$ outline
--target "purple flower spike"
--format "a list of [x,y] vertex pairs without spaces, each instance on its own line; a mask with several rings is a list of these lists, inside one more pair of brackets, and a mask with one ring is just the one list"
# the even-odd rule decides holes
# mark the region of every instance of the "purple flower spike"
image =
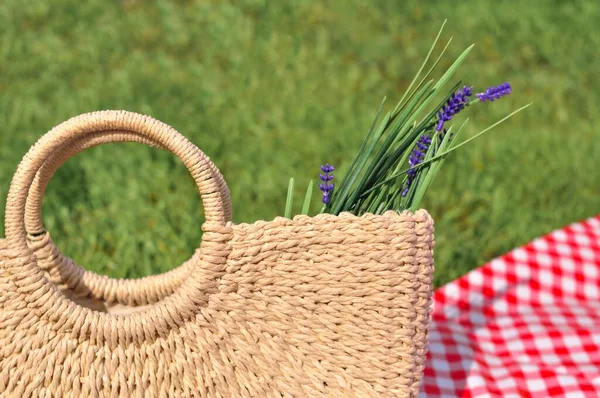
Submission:
[[320,178],[324,183],[319,185],[320,190],[323,192],[323,200],[322,200],[324,204],[328,204],[330,201],[330,195],[334,188],[334,184],[329,182],[335,178],[332,173],[335,169],[334,166],[327,164],[321,166],[321,171],[325,174],[320,174]]
[[409,164],[411,167],[407,173],[408,178],[406,182],[406,187],[402,192],[402,196],[405,197],[408,193],[408,192],[418,173],[418,172],[414,167],[423,162],[425,155],[431,143],[431,137],[428,133],[423,135],[421,135],[415,147],[409,157]]
[[506,82],[497,86],[493,86],[489,88],[483,93],[476,94],[482,103],[489,100],[493,102],[494,100],[510,94],[512,91],[512,86]]
[[472,96],[472,87],[463,86],[465,87],[456,91],[449,99],[447,103],[438,113],[438,122],[435,129],[439,132],[442,131],[445,122],[452,120],[452,117],[463,109],[469,101],[469,97]]

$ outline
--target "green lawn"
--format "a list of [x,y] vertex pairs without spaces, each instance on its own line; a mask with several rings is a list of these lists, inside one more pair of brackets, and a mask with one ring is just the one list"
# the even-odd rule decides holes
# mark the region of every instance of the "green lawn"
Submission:
[[[477,90],[506,81],[513,83],[513,96],[470,109],[465,139],[521,105],[534,101],[534,106],[449,158],[423,203],[436,220],[436,285],[441,285],[533,238],[574,221],[600,213],[600,131],[597,126],[600,106],[600,31],[594,26],[600,19],[599,1],[474,1],[470,2],[414,1],[293,2],[277,1],[188,2],[86,1],[23,2],[19,0],[4,0],[0,5],[0,216],[3,220],[6,193],[15,167],[30,145],[53,126],[77,114],[100,109],[123,109],[149,114],[173,126],[202,148],[223,172],[231,190],[235,222],[251,222],[283,215],[288,178],[293,175],[301,188],[318,175],[318,165],[327,161],[337,165],[339,176],[347,168],[368,129],[383,96],[388,96],[388,108],[400,99],[445,17],[449,19],[445,34],[454,36],[445,67],[471,43],[477,43],[458,76]],[[168,153],[130,143],[92,149],[68,162],[53,179],[44,206],[45,223],[62,251],[89,269],[115,277],[132,277],[160,273],[183,262],[199,244],[203,217],[198,194],[183,165]],[[320,208],[316,194],[313,210]],[[304,194],[297,189],[297,204]]]

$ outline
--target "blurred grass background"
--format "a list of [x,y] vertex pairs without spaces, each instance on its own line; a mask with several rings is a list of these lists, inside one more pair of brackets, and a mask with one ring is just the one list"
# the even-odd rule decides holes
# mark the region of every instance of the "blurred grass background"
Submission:
[[[411,80],[444,19],[449,18],[444,38],[455,36],[442,67],[447,67],[471,42],[477,45],[457,75],[477,90],[509,80],[514,94],[500,101],[471,108],[465,139],[523,104],[534,101],[534,106],[450,157],[423,203],[436,220],[436,285],[440,285],[546,232],[600,212],[600,132],[597,126],[600,89],[599,1],[490,1],[448,2],[436,1],[268,2],[264,0],[230,1],[77,1],[29,2],[5,0],[0,5],[0,217],[3,229],[5,199],[12,174],[27,149],[47,130],[76,114],[103,109],[123,109],[149,114],[179,130],[206,152],[223,172],[231,190],[235,222],[251,222],[283,214],[288,178],[296,177],[298,207],[308,180],[318,176],[318,165],[327,161],[338,166],[338,176],[344,173],[369,128],[382,97],[387,95],[389,108],[398,101]],[[43,209],[46,226],[63,252],[87,268],[114,277],[135,277],[159,273],[177,266],[191,255],[201,239],[202,207],[196,190],[183,165],[168,153],[134,144],[117,144],[88,150],[69,161],[52,180]],[[313,212],[320,208],[316,194]]]

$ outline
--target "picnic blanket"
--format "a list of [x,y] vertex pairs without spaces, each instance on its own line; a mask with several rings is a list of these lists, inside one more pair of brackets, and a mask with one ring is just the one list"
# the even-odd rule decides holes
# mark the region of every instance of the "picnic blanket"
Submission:
[[429,351],[420,397],[600,397],[600,215],[551,233],[488,263],[453,282],[435,291]]

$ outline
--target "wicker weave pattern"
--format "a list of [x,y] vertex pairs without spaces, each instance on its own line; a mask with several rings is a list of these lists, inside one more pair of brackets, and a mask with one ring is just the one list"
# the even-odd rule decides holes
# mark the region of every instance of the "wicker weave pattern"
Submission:
[[[83,150],[109,142],[133,142],[164,148],[147,137],[134,132],[116,131],[114,132],[101,132],[84,136],[64,146],[58,151],[53,153],[38,172],[29,193],[27,200],[25,221],[29,246],[33,250],[38,261],[38,266],[47,272],[47,277],[69,295],[71,299],[81,302],[96,309],[117,312],[121,306],[141,306],[157,302],[172,293],[189,273],[198,253],[182,265],[164,274],[131,280],[115,279],[95,274],[79,266],[71,259],[64,256],[54,244],[49,234],[44,228],[41,214],[43,197],[49,182],[57,170],[69,159]],[[231,203],[228,188],[221,174],[211,161],[210,167],[220,187],[226,220],[231,220]],[[201,151],[194,146],[200,159]],[[130,293],[136,291],[135,295]]]
[[[210,160],[174,130],[150,118],[126,112],[108,111],[79,116],[55,128],[30,150],[14,177],[7,204],[6,239],[0,244],[0,396],[105,396],[284,397],[301,396],[416,396],[426,350],[431,292],[433,222],[425,211],[356,216],[350,214],[307,216],[235,225],[231,221],[219,173],[210,167]],[[41,196],[36,199],[30,193],[45,191],[42,169],[53,170],[62,160],[52,163],[53,152],[58,160],[89,145],[85,140],[96,135],[115,141],[115,135],[133,133],[178,155],[190,169],[202,195],[207,219],[200,248],[178,277],[167,283],[140,278],[126,296],[124,288],[119,295],[99,285],[85,293],[86,284],[100,280],[76,277],[60,289],[50,280],[66,280],[59,277],[46,277],[40,266],[57,251],[45,232],[37,242],[26,232],[35,225]],[[129,305],[129,311],[98,310],[67,298],[84,294],[109,304]]]

